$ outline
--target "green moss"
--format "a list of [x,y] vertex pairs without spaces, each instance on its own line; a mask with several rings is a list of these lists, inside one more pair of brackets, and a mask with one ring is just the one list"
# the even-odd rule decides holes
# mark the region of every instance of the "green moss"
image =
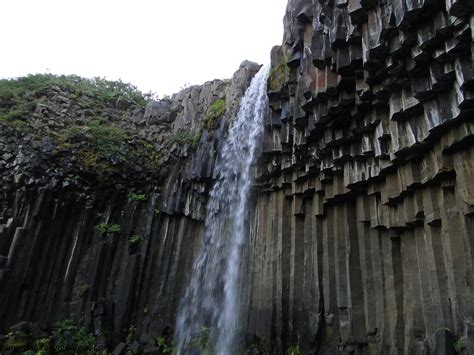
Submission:
[[204,122],[208,130],[212,129],[216,121],[221,118],[224,114],[226,110],[226,98],[222,98],[224,99],[219,99],[213,102],[209,107],[207,111],[207,113],[205,117]]
[[281,91],[288,77],[290,70],[288,66],[285,61],[285,63],[281,63],[279,64],[275,67],[271,68],[268,79],[268,89],[271,91]]

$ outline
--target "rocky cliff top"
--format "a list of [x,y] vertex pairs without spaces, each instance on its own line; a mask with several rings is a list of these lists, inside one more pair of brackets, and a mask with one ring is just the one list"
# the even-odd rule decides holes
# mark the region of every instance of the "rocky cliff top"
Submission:
[[16,186],[45,187],[85,191],[89,190],[106,189],[118,191],[164,185],[169,174],[178,172],[191,155],[199,155],[200,164],[190,163],[187,179],[206,179],[211,177],[215,146],[222,135],[215,135],[216,130],[222,132],[237,109],[239,100],[258,67],[255,63],[245,62],[230,80],[213,80],[202,85],[189,87],[167,98],[153,100],[129,84],[98,79],[89,80],[75,76],[33,75],[17,79],[0,81],[0,181],[4,191]]

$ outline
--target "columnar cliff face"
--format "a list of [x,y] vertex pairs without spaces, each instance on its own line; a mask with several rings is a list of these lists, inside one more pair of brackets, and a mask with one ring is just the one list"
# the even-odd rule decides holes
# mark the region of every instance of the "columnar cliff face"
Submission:
[[273,49],[269,92],[273,114],[268,119],[258,178],[260,189],[252,225],[250,251],[252,257],[248,331],[272,343],[275,350],[299,343],[305,351],[316,350],[322,353],[387,354],[441,354],[459,352],[474,353],[474,253],[474,152],[472,143],[474,136],[473,2],[469,1],[337,1],[291,0],[287,6],[284,45]]
[[[473,2],[469,0],[312,0],[290,0],[284,20],[285,32],[283,46],[273,48],[269,90],[271,113],[267,118],[260,156],[256,165],[247,252],[249,256],[248,279],[244,282],[246,315],[242,330],[253,350],[281,353],[299,346],[302,353],[347,354],[474,354],[474,150]],[[245,61],[230,81],[218,80],[186,89],[168,99],[149,102],[145,109],[123,97],[113,103],[54,85],[27,98],[31,103],[19,121],[2,119],[3,110],[12,103],[0,95],[0,332],[21,320],[42,325],[72,317],[98,338],[98,347],[115,348],[133,325],[138,329],[128,343],[130,352],[159,352],[152,337],[170,334],[191,266],[201,242],[204,215],[216,159],[241,97],[260,66]],[[30,332],[31,326],[23,324],[17,327]]]
[[[230,81],[217,80],[185,89],[168,99],[149,102],[145,109],[122,97],[112,103],[82,94],[61,86],[49,87],[36,93],[40,102],[20,119],[0,121],[0,174],[2,193],[0,201],[0,333],[19,321],[35,322],[45,329],[53,321],[72,319],[83,325],[98,338],[98,347],[112,349],[129,334],[129,327],[137,327],[129,346],[134,351],[157,351],[152,336],[170,335],[168,329],[174,325],[175,314],[195,252],[199,246],[207,196],[211,184],[215,159],[240,100],[260,65],[245,61]],[[100,156],[102,147],[118,143],[120,149],[106,156]],[[92,146],[95,131],[100,129],[101,139],[108,138],[97,147]],[[124,134],[123,140],[116,142],[110,138],[111,132]],[[18,328],[30,332],[29,325]],[[98,116],[101,123],[92,123]],[[220,110],[216,110],[216,102],[220,103]]]

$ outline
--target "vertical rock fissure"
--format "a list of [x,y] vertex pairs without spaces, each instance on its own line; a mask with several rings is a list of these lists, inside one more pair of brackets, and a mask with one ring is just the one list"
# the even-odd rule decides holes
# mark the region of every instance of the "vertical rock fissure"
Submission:
[[247,216],[249,198],[252,182],[252,166],[263,127],[263,118],[268,111],[267,82],[270,67],[264,65],[253,79],[240,104],[240,109],[221,152],[215,168],[215,183],[211,191],[208,205],[202,246],[194,264],[189,283],[179,308],[176,324],[176,338],[178,353],[191,353],[201,347],[213,349],[216,354],[232,354],[235,350],[235,337],[239,326],[240,304],[239,299],[242,292],[239,286],[245,263],[243,249],[248,235]]

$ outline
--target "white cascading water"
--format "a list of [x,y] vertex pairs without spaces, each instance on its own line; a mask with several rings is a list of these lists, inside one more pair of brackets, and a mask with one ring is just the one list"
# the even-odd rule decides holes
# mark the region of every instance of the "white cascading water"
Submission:
[[263,66],[255,76],[241,101],[239,111],[223,147],[215,168],[216,181],[210,193],[205,224],[203,243],[199,254],[194,264],[190,281],[180,305],[177,316],[175,337],[178,354],[200,354],[199,346],[195,344],[203,341],[202,337],[208,335],[209,346],[214,354],[223,355],[236,353],[235,339],[238,331],[241,309],[239,299],[241,297],[239,285],[245,263],[243,249],[248,235],[247,216],[249,195],[252,183],[251,168],[263,127],[263,121],[268,109],[267,84],[270,66]]

